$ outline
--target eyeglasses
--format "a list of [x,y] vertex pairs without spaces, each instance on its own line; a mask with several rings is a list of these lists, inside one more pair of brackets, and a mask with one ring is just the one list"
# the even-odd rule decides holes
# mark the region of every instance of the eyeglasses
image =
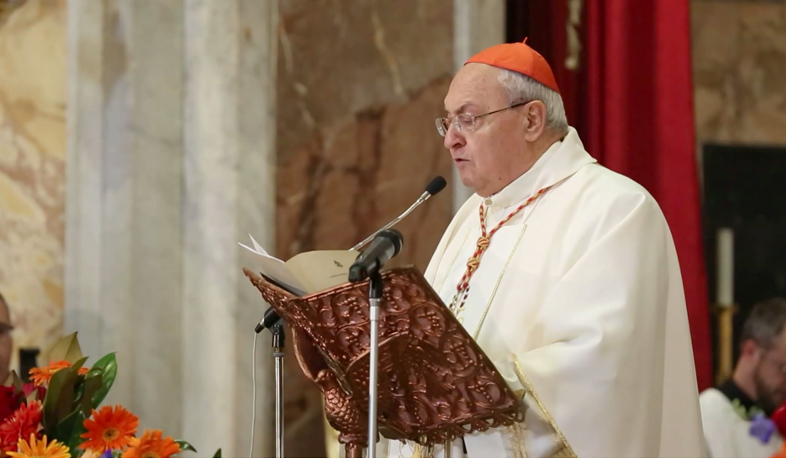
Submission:
[[437,118],[435,122],[437,130],[440,136],[444,137],[446,135],[451,123],[460,132],[464,133],[474,131],[477,127],[476,121],[479,119],[489,115],[524,105],[531,101],[517,103],[504,108],[478,115],[460,114],[452,118]]

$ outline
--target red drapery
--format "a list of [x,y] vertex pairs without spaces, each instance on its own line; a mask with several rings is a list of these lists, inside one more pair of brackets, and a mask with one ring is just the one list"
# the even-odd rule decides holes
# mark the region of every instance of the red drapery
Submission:
[[569,122],[577,128],[589,152],[603,165],[633,179],[648,189],[659,203],[671,228],[680,262],[688,309],[699,390],[712,386],[712,369],[706,279],[701,232],[699,188],[695,152],[690,46],[689,0],[583,0],[580,24],[576,28],[581,39],[580,66],[574,70],[565,68],[565,59],[570,52],[566,37],[569,14],[568,0],[509,0],[508,41],[519,41],[526,35],[530,45],[543,54],[552,65],[565,102]]

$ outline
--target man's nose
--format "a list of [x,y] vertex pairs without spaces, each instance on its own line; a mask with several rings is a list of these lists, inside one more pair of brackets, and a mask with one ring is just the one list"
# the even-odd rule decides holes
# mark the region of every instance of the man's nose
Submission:
[[448,149],[458,148],[464,146],[466,143],[466,139],[462,133],[457,130],[456,126],[452,123],[450,123],[448,129],[444,138],[444,146]]

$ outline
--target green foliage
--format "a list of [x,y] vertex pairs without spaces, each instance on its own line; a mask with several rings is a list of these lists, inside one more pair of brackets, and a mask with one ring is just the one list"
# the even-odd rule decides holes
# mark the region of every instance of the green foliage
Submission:
[[101,375],[102,382],[101,386],[92,396],[92,408],[96,408],[101,404],[111,388],[115,380],[117,373],[117,363],[115,353],[110,353],[98,360],[93,366],[86,376],[90,377],[93,372]]
[[[84,425],[85,420],[91,416],[93,411],[99,408],[111,389],[117,376],[117,362],[115,353],[107,354],[94,363],[85,374],[78,373],[87,360],[82,354],[76,333],[65,337],[55,344],[48,353],[50,364],[66,360],[71,366],[56,370],[49,380],[42,404],[42,419],[43,433],[68,447],[72,457],[79,457],[84,452],[77,447],[85,440],[80,436],[87,431]],[[6,384],[15,386],[18,391],[23,391],[21,380],[14,374],[6,380]],[[191,444],[182,440],[176,440],[182,451],[198,452]],[[38,389],[26,397],[28,402],[38,397]],[[121,450],[114,450],[112,458],[120,458]],[[221,458],[221,448],[212,457]]]
[[48,352],[48,356],[49,364],[59,361],[67,361],[73,365],[77,361],[83,358],[80,346],[77,337],[77,333],[75,332],[62,338],[52,346]]
[[191,451],[196,453],[197,451],[191,444],[185,441],[181,440],[175,440],[175,444],[176,442],[180,447],[181,451],[185,451],[186,450]]
[[760,413],[764,413],[762,409],[757,406],[747,409],[742,405],[739,399],[735,399],[731,401],[731,405],[734,411],[743,419],[747,421],[751,421],[756,415]]
[[[97,409],[112,387],[117,374],[117,363],[114,353],[110,353],[96,362],[85,376],[78,373],[87,358],[81,357],[75,361],[71,367],[58,370],[51,377],[43,403],[42,424],[46,435],[68,446],[73,457],[82,453],[77,447],[83,440],[80,436],[86,432],[83,421],[90,416],[93,409]],[[75,337],[68,339],[68,345],[56,344],[59,352],[68,352],[70,357],[75,355],[79,346]]]

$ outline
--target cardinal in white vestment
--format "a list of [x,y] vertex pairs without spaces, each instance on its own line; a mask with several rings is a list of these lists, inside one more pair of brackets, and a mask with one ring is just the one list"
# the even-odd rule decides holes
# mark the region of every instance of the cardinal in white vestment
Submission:
[[[468,435],[445,447],[434,447],[433,456],[500,457],[704,457],[697,386],[680,268],[669,228],[657,203],[642,186],[599,165],[584,148],[575,130],[568,126],[560,94],[551,69],[542,56],[523,43],[497,45],[474,56],[457,72],[444,101],[447,116],[437,120],[437,127],[465,185],[475,192],[457,213],[440,241],[424,276],[486,353],[515,393],[523,393],[528,409],[524,424]],[[384,440],[379,446],[388,457],[423,456],[428,452],[415,444]]]

